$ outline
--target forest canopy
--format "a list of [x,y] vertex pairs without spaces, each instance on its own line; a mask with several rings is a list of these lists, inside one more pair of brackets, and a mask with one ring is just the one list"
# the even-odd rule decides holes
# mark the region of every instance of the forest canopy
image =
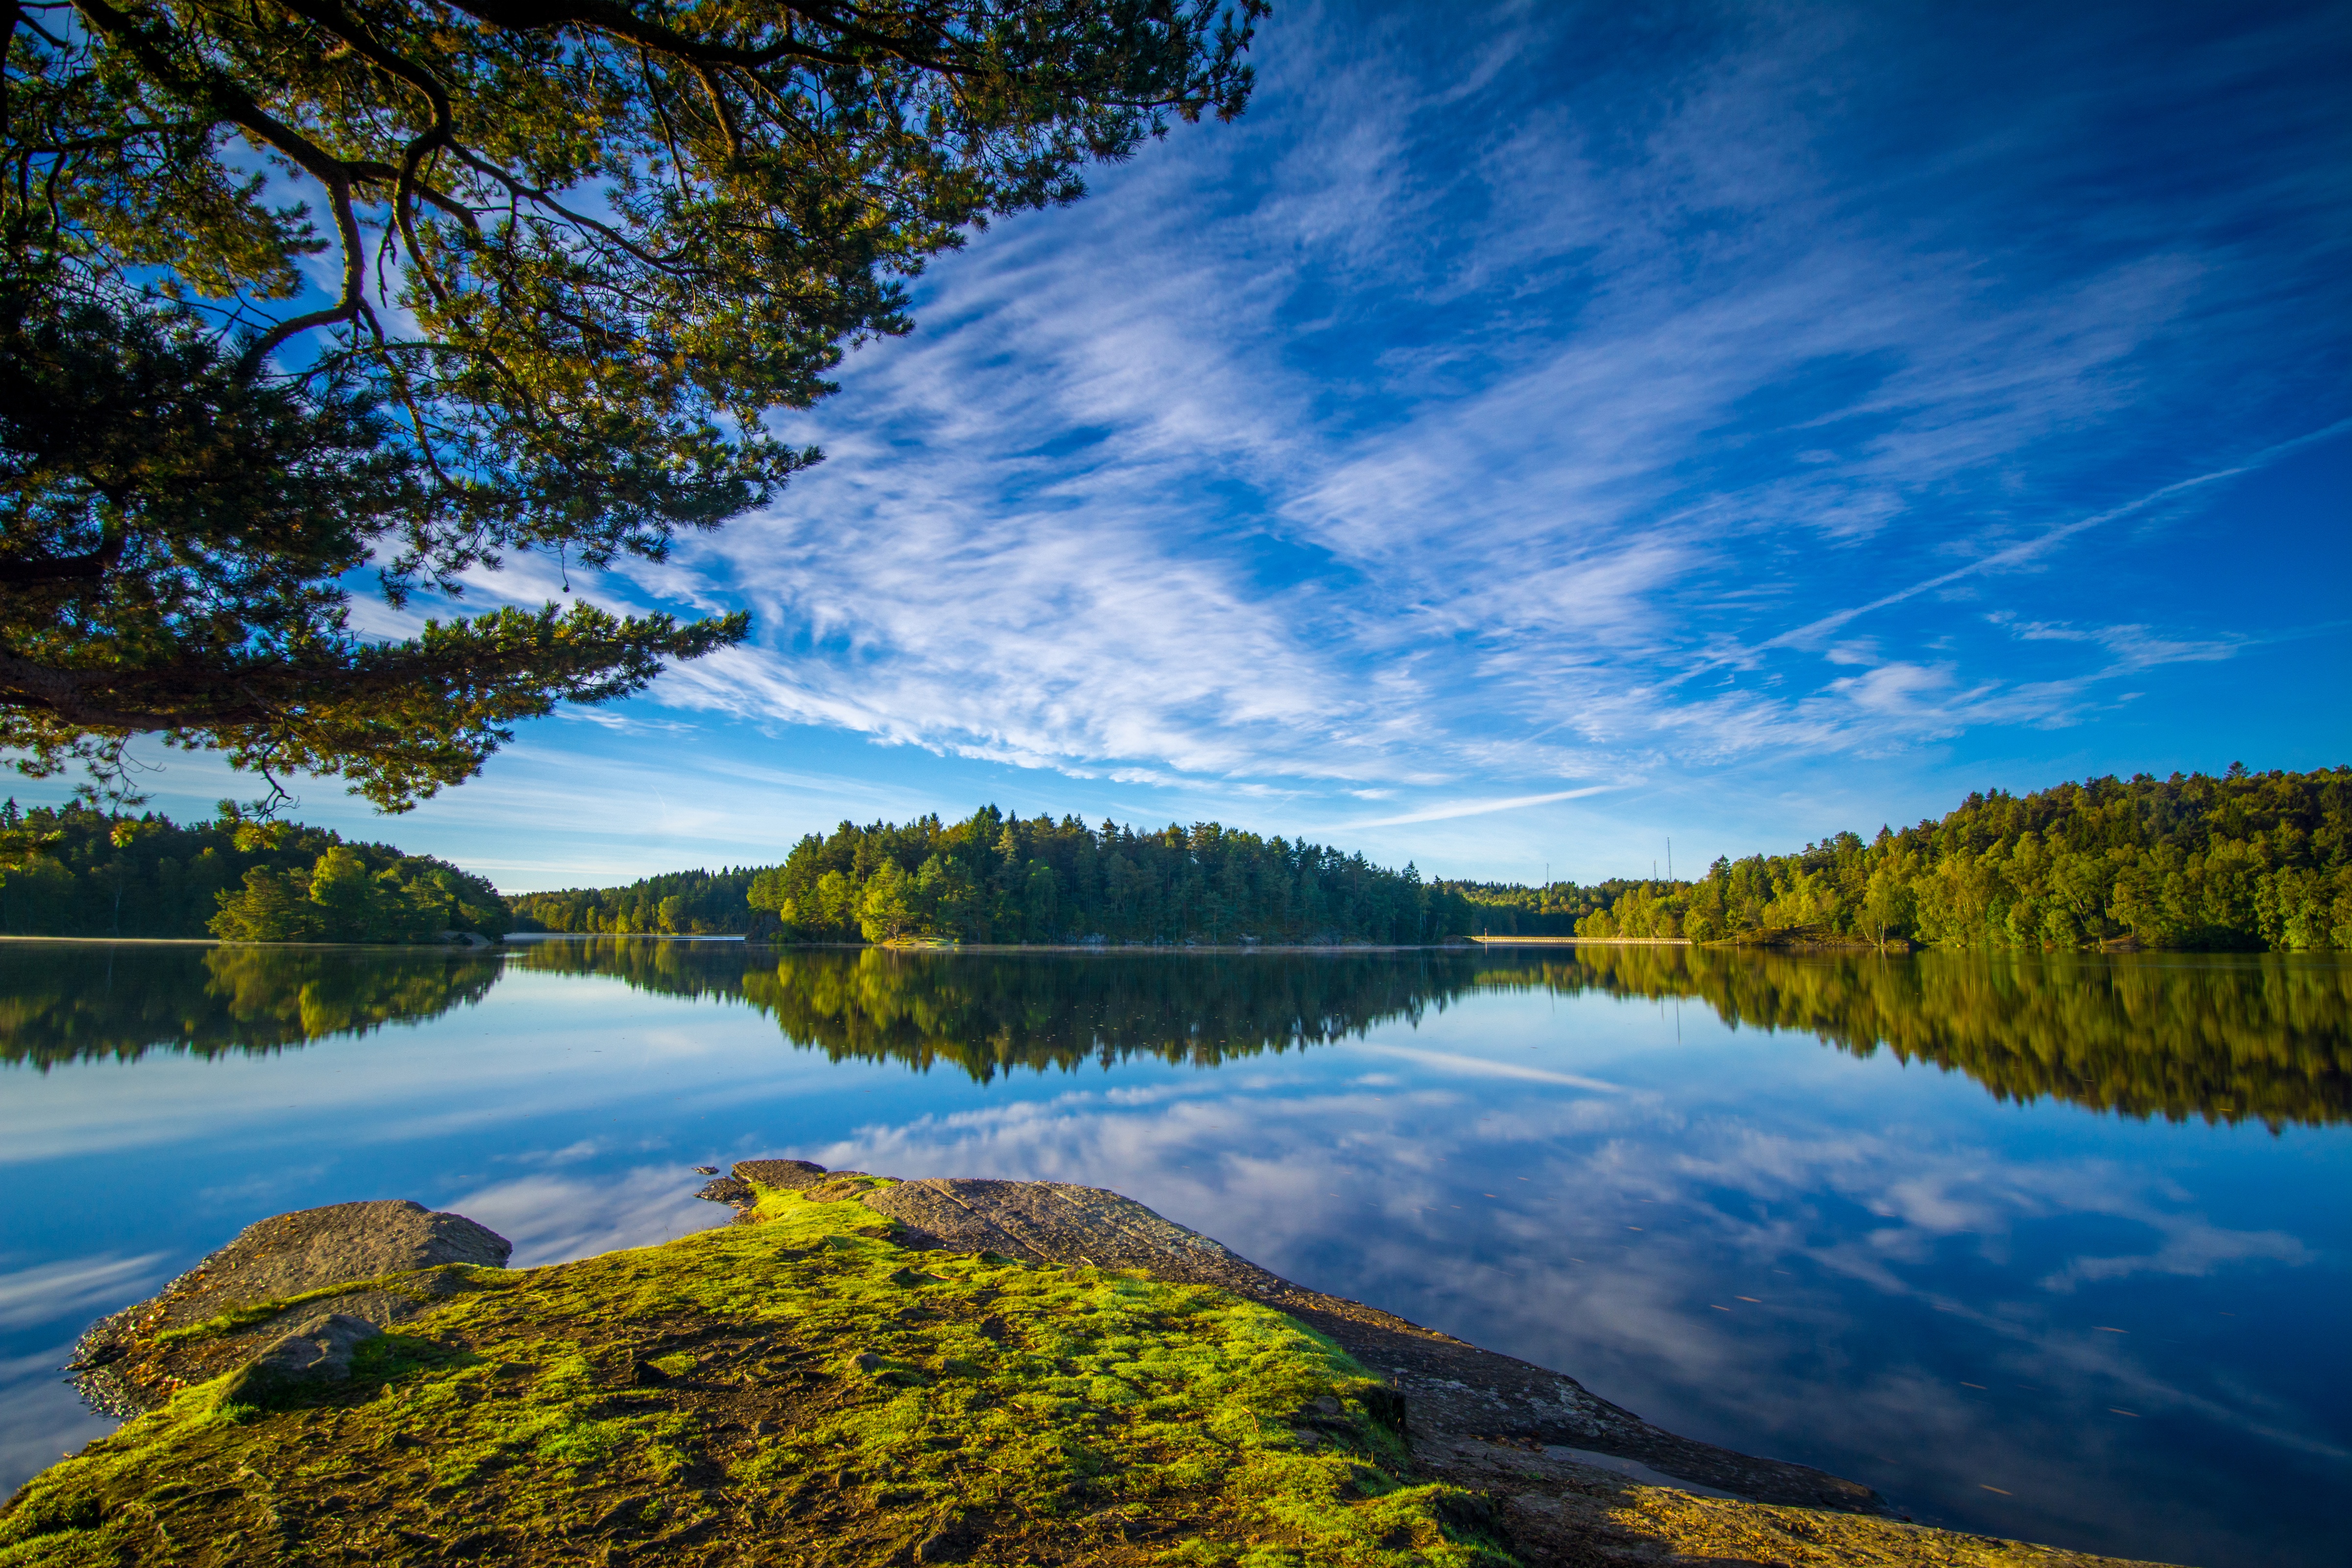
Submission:
[[1933,947],[2066,951],[2119,945],[2158,950],[2352,951],[2352,768],[2255,773],[2235,764],[2223,775],[2104,777],[2018,796],[2000,790],[1972,795],[1947,816],[1864,840],[1846,831],[1788,855],[1719,859],[1696,880],[1616,882],[1591,889],[1443,883],[1477,906],[1479,928],[1500,934],[1685,939],[1699,942],[1799,936],[1877,942],[1895,938]]
[[16,934],[231,937],[242,940],[428,941],[436,931],[749,936],[786,942],[1425,944],[1486,935],[2053,951],[2352,951],[2352,767],[2313,772],[2097,779],[2029,795],[1975,794],[1947,816],[1865,840],[1845,832],[1788,855],[1719,859],[1696,879],[1524,885],[1424,880],[1415,867],[1384,869],[1354,852],[1205,824],[1153,830],[981,809],[964,821],[854,824],[803,837],[782,865],[677,871],[616,887],[498,895],[488,883],[443,862],[316,829],[236,817],[192,828],[76,806],[0,811],[0,931]]
[[[706,929],[746,931],[770,940],[849,942],[918,940],[1000,943],[1139,942],[1414,943],[1442,941],[1467,931],[1467,901],[1433,892],[1412,868],[1392,871],[1334,848],[1228,829],[1214,822],[1142,832],[1108,821],[1093,828],[1073,816],[1024,819],[990,806],[954,825],[931,815],[903,825],[842,823],[830,836],[806,835],[782,864],[753,872],[691,873],[623,889],[521,895],[511,900],[515,912],[556,931],[611,931]],[[721,923],[702,912],[741,877],[743,902]]]
[[387,844],[347,842],[331,830],[225,816],[217,821],[185,827],[152,812],[132,818],[79,805],[22,810],[12,798],[0,810],[0,934],[185,939],[210,936],[253,942],[431,942],[446,931],[469,932],[495,941],[513,923],[503,900],[490,882],[436,858],[408,855]]

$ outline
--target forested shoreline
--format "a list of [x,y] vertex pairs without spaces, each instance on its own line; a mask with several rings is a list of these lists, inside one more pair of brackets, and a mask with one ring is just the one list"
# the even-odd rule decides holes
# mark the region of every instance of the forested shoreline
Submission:
[[346,841],[331,830],[227,815],[213,822],[184,826],[152,811],[136,816],[106,813],[80,804],[23,810],[13,798],[0,807],[0,933],[14,935],[391,942],[432,942],[446,931],[471,932],[495,941],[512,925],[506,902],[490,882],[436,858],[406,855],[392,845]]
[[2226,774],[2095,779],[2032,794],[1976,793],[1942,819],[1881,833],[1870,842],[1845,831],[1790,855],[1719,859],[1698,879],[1606,883],[1593,889],[1444,882],[1476,906],[1479,930],[1499,935],[1680,938],[1698,942],[1797,937],[1877,943],[1893,940],[1941,948],[2072,951],[2119,945],[2154,950],[2301,952],[2352,949],[2352,768],[2253,773],[2235,765]]
[[714,871],[700,869],[662,874],[625,886],[565,889],[512,895],[506,900],[520,930],[588,934],[721,935],[744,933],[753,914],[747,898],[756,868],[747,867]]
[[1700,878],[1525,885],[1422,879],[1337,849],[1205,824],[1153,830],[981,809],[964,821],[854,824],[803,838],[782,865],[678,871],[618,887],[501,895],[486,880],[443,862],[310,827],[236,818],[184,827],[159,816],[114,816],[83,805],[0,810],[0,933],[250,940],[427,942],[444,931],[748,936],[764,942],[842,943],[1421,945],[1477,936],[1539,935],[1725,942],[1781,941],[2010,950],[2337,951],[2352,949],[2352,768],[2256,774],[2234,766],[2227,774],[2095,779],[2032,794],[1979,793],[1942,818],[1864,838],[1844,831],[1788,855],[1717,859]]
[[[1074,816],[1022,819],[988,806],[952,825],[933,815],[902,825],[842,823],[830,836],[806,835],[780,867],[647,879],[627,888],[519,895],[509,902],[516,914],[551,931],[734,933],[772,941],[873,942],[909,941],[1024,944],[1146,943],[1421,944],[1474,931],[1469,900],[1426,885],[1412,866],[1395,872],[1335,848],[1228,829],[1216,823],[1141,831],[1108,821],[1093,829]],[[725,896],[740,886],[733,910]]]

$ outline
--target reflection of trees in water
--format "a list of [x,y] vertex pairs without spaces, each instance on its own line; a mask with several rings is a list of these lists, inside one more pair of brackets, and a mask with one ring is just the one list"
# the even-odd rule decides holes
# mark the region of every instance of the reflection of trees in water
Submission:
[[545,943],[518,960],[535,968],[614,974],[650,990],[688,996],[739,996],[774,1018],[790,1039],[835,1058],[955,1064],[982,1080],[1015,1068],[1045,1068],[1142,1055],[1199,1064],[1353,1036],[1391,1019],[1412,1021],[1473,991],[1522,989],[1703,1001],[1728,1025],[1803,1031],[1861,1057],[1881,1049],[1967,1074],[2001,1099],[2053,1098],[2137,1116],[2324,1123],[2352,1119],[2352,967],[2326,958],[2242,957],[1798,953],[1656,946],[1585,946],[1543,954],[1507,952],[1257,955],[953,953],[863,949],[760,952],[730,944],[649,942],[621,938]]
[[2322,1123],[2352,1120],[2352,966],[2331,959],[2279,955],[2199,958],[2181,955],[2006,957],[1931,952],[1903,959],[1848,953],[1793,954],[1664,947],[1576,947],[1557,959],[1509,960],[1480,967],[1480,985],[1702,1000],[1727,1024],[1805,1031],[1860,1057],[1885,1047],[1901,1058],[1963,1071],[1999,1098],[2029,1100],[2046,1096],[2142,1117]]
[[737,996],[775,1020],[788,1039],[839,1060],[901,1061],[924,1068],[951,1063],[983,1082],[1017,1067],[1040,1070],[1144,1056],[1198,1065],[1355,1036],[1389,1018],[1416,1019],[1470,988],[1475,959],[1463,951],[1351,954],[1186,955],[1180,953],[959,953],[877,948],[764,950],[730,943],[692,943],[591,938],[524,944],[513,963],[537,971],[615,975],[642,989],[687,997]]
[[1354,1036],[1393,1017],[1413,1021],[1469,988],[1474,965],[1470,957],[1440,952],[1373,956],[1270,954],[1206,960],[1173,955],[1017,955],[970,957],[870,950],[786,955],[771,969],[745,974],[746,999],[776,1019],[787,1036],[838,1059],[904,1060],[922,1068],[950,1062],[982,1081],[1015,1068],[1064,1068],[1142,1056],[1200,1066]]
[[688,942],[619,935],[594,935],[509,943],[508,963],[512,967],[537,973],[619,978],[635,989],[683,998],[741,999],[748,955],[755,951],[738,942]]
[[112,946],[95,943],[0,943],[0,1060],[37,1065],[103,1058],[134,1060],[153,1050],[199,1055],[262,1054],[337,1035],[364,1034],[390,1023],[424,1021],[482,998],[499,976],[497,958],[427,950],[407,952],[247,947]]
[[533,942],[499,956],[334,949],[119,947],[72,943],[0,943],[0,1060],[38,1063],[168,1051],[256,1052],[436,1016],[485,994],[505,963],[540,973],[609,976],[657,994],[747,1004],[774,1019],[788,1040],[835,1058],[956,1066],[982,1081],[1020,1067],[1039,1070],[1142,1056],[1199,1065],[1348,1037],[1481,992],[1520,989],[1703,1001],[1728,1025],[1804,1031],[1861,1057],[1881,1049],[1967,1074],[2002,1099],[2052,1098],[2138,1116],[2315,1124],[2352,1121],[2352,967],[2334,959],[2284,956],[2008,957],[1933,952],[1908,957],[1595,945],[1538,953],[1453,950],[1351,954],[962,953],[876,949],[790,950],[613,937]]

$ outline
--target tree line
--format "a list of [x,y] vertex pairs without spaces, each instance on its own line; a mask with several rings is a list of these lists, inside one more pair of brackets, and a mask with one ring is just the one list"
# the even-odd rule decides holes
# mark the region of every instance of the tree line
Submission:
[[1479,929],[1499,934],[1685,939],[1696,942],[1794,937],[1940,947],[2066,951],[2116,946],[2165,950],[2294,952],[2352,949],[2352,768],[2254,773],[2235,763],[2224,775],[2104,777],[2021,795],[1995,791],[1974,794],[1945,817],[1864,840],[1846,831],[1790,855],[1717,859],[1700,879],[1528,888],[1444,882],[1475,905]]
[[1580,921],[1608,910],[1634,889],[1662,885],[1626,879],[1612,879],[1584,886],[1565,879],[1538,888],[1517,883],[1443,879],[1434,884],[1439,889],[1457,895],[1470,906],[1467,934],[1502,936],[1571,936],[1580,934]]
[[1437,942],[1469,931],[1468,901],[1428,886],[1410,864],[1402,872],[1373,866],[1360,853],[1234,830],[1214,822],[1142,832],[1107,820],[1095,829],[1074,816],[1022,818],[989,806],[953,825],[933,814],[903,825],[842,823],[830,836],[804,836],[782,865],[761,871],[751,879],[751,934],[789,941],[874,942],[914,939],[995,943],[1182,942],[1413,944]]
[[612,935],[647,934],[683,935],[733,934],[745,932],[753,912],[747,899],[756,869],[746,866],[717,871],[699,869],[667,873],[642,879],[624,887],[573,889],[515,895],[507,900],[518,930]]
[[674,872],[619,887],[499,896],[489,883],[445,862],[297,825],[247,819],[227,806],[218,822],[190,826],[76,805],[0,809],[0,933],[87,936],[217,936],[244,941],[419,942],[444,931],[746,935],[767,941],[819,942],[1423,944],[1472,935],[1903,943],[1945,948],[2312,951],[2352,949],[2352,768],[2255,774],[2235,765],[2225,774],[2100,778],[2032,794],[1977,793],[1945,817],[1865,840],[1847,831],[1789,855],[1720,858],[1696,880],[1613,879],[1591,885],[1431,881],[1331,847],[1202,824],[1155,830],[982,809],[952,825],[936,816],[805,835],[782,865]]
[[445,931],[470,931],[496,940],[510,927],[506,903],[489,881],[435,858],[407,855],[388,844],[347,842],[331,830],[242,816],[230,806],[214,822],[184,826],[152,811],[133,817],[81,803],[22,809],[13,798],[0,807],[0,933],[25,935],[387,942],[431,942]]

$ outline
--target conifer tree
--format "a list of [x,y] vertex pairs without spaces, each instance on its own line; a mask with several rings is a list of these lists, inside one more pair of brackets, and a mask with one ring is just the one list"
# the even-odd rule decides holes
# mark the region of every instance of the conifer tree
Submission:
[[531,551],[569,570],[665,556],[678,533],[715,528],[762,502],[819,454],[773,437],[765,416],[824,397],[845,345],[908,331],[904,280],[992,216],[1076,199],[1089,161],[1124,157],[1176,119],[1239,114],[1251,87],[1242,58],[1263,0],[10,0],[0,101],[0,734],[36,772],[115,762],[130,735],[220,749],[238,767],[341,774],[383,809],[396,810],[473,773],[520,719],[638,691],[671,659],[699,658],[746,636],[745,617],[617,616],[583,602],[428,622],[404,641],[371,640],[351,626],[346,581],[368,573],[394,605]]

